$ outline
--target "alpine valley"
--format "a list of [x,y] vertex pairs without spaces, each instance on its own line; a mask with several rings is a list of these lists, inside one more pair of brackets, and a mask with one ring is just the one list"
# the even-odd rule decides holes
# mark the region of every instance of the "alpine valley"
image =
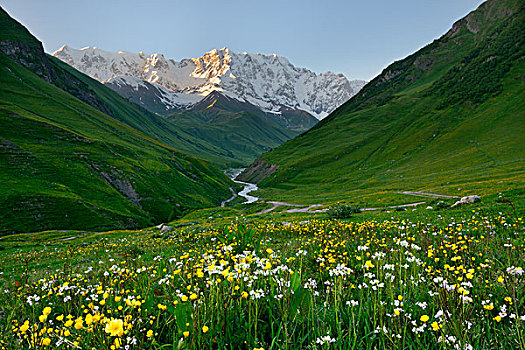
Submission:
[[[525,349],[525,0],[357,1],[171,1],[10,1],[8,13],[0,8],[0,350],[68,350],[85,349],[118,350],[208,349],[287,350],[490,350]],[[176,41],[179,49],[241,35],[249,45],[264,45],[258,31],[272,43],[308,45],[316,60],[345,60],[340,50],[350,48],[364,55],[354,63],[388,56],[383,37],[414,43],[423,28],[412,23],[450,23],[471,8],[465,2],[479,7],[429,38],[441,37],[390,65],[369,82],[347,80],[342,74],[317,74],[276,55],[235,53],[228,49],[212,50],[199,57],[176,61],[157,54],[109,52],[89,47],[77,50],[64,45],[51,55],[44,52],[43,44],[9,14],[31,13],[39,30],[46,29],[44,44],[112,39],[119,46],[140,36],[161,45]],[[358,35],[380,48],[373,56],[361,48],[369,48]]]
[[350,81],[343,75],[330,72],[318,74],[304,68],[295,67],[286,58],[275,55],[233,53],[227,48],[215,49],[198,58],[184,59],[179,62],[172,59],[167,59],[161,54],[146,55],[142,52],[136,54],[120,51],[115,53],[89,47],[78,50],[64,45],[52,55],[106,85],[127,99],[163,117],[179,129],[216,147],[217,151],[185,149],[220,166],[230,166],[247,165],[262,153],[275,147],[307,130],[359,91],[367,82],[359,80]]
[[[228,49],[214,50],[199,58],[175,62],[157,54],[147,57],[143,54],[109,53],[96,49],[74,50],[64,46],[52,56],[44,53],[41,43],[2,9],[0,37],[2,129],[2,166],[0,175],[6,190],[2,191],[0,201],[1,217],[0,232],[41,230],[50,228],[89,229],[137,227],[177,217],[190,210],[219,204],[230,196],[235,185],[221,172],[228,167],[247,165],[263,152],[271,149],[307,130],[354,94],[365,83],[360,81],[349,82],[344,76],[331,73],[318,75],[308,70],[294,67],[284,58],[273,55],[232,54]],[[215,164],[218,168],[193,157],[198,157]]]

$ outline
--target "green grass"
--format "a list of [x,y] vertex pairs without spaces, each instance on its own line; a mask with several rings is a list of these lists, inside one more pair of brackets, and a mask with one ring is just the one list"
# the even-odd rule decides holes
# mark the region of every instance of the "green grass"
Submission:
[[[476,349],[523,349],[525,276],[522,272],[525,253],[523,206],[513,210],[515,196],[508,194],[505,201],[496,199],[455,209],[357,213],[349,220],[328,220],[325,214],[240,215],[243,209],[227,208],[203,209],[172,223],[173,231],[162,234],[155,228],[132,231],[89,232],[83,231],[53,231],[5,236],[0,239],[0,259],[5,262],[0,270],[0,300],[5,316],[0,319],[0,344],[7,348],[44,348],[71,349],[77,341],[81,347],[108,348],[115,345],[146,349],[180,348],[349,349],[395,348],[400,349],[436,349],[471,346]],[[113,320],[116,331],[111,334],[109,325]]]
[[[232,112],[217,109],[211,111],[188,111],[175,114],[168,117],[170,122],[179,129],[184,130],[196,139],[205,140],[221,150],[215,159],[210,158],[210,161],[217,161],[219,165],[237,167],[250,164],[262,153],[279,145],[299,134],[270,121],[268,117],[261,116],[255,113],[242,111]],[[205,151],[196,151],[196,154],[206,159],[208,155],[203,152]],[[202,115],[210,115],[216,120],[210,121]],[[220,160],[216,160],[220,156]]]
[[[524,49],[524,10],[517,1],[489,1],[469,17],[470,24],[476,26],[477,34],[466,29],[466,20],[462,20],[456,35],[448,34],[405,59],[394,63],[370,83],[357,95],[306,133],[261,156],[266,163],[279,165],[279,169],[259,183],[262,197],[309,203],[327,203],[339,200],[350,200],[374,205],[408,203],[415,198],[398,196],[398,192],[408,190],[421,190],[459,196],[471,194],[488,195],[504,190],[523,188],[525,178],[523,136],[525,132],[525,86],[522,81],[525,74]],[[502,16],[509,9],[515,11],[507,17]]]
[[0,31],[0,41],[6,40],[11,41],[16,41],[21,42],[33,47],[39,47],[40,43],[25,27],[15,20],[8,15],[6,11],[2,8],[0,8],[0,28],[2,28]]
[[146,135],[84,103],[58,88],[47,83],[42,79],[0,53],[1,70],[0,79],[0,125],[2,166],[0,176],[4,189],[0,195],[0,232],[25,231],[36,231],[49,228],[60,229],[90,229],[138,227],[178,217],[187,210],[216,205],[231,194],[227,187],[230,183],[221,171],[205,162],[178,152],[171,147]]

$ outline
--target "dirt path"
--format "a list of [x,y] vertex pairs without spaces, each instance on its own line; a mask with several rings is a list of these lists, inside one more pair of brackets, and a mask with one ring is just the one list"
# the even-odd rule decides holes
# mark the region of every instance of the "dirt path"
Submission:
[[273,205],[271,208],[261,211],[255,214],[265,214],[270,212],[276,209],[277,207],[282,206],[294,206],[296,207],[305,206],[300,204],[295,204],[283,202],[275,201],[267,201],[266,203],[272,204]]
[[[261,211],[255,214],[266,214],[275,210],[280,206],[285,206],[302,207],[304,208],[300,208],[288,209],[283,212],[290,213],[304,212],[317,213],[325,212],[329,209],[325,208],[326,209],[310,210],[317,207],[322,207],[324,204],[315,204],[308,206],[300,204],[296,204],[276,201],[269,201],[265,203],[273,204],[271,208]],[[457,196],[452,196],[419,191],[403,191],[397,193],[408,195],[431,198],[458,199],[461,197]],[[390,209],[402,208],[409,207],[414,207],[418,205],[425,204],[425,202],[418,202],[414,203],[411,203],[400,205],[384,207]],[[361,208],[361,211],[370,211],[379,210],[384,208]]]
[[411,203],[393,206],[390,206],[382,208],[361,208],[361,211],[367,211],[380,210],[385,208],[390,209],[403,208],[410,207],[414,207],[418,205],[424,204],[427,202],[417,202],[415,203]]
[[234,188],[229,187],[230,190],[233,196],[227,200],[226,200],[221,203],[221,207],[225,207],[226,203],[227,203],[235,199],[236,197],[237,199],[237,195],[233,189]]
[[[287,213],[304,212],[308,212],[312,209],[317,207],[321,207],[324,205],[322,204],[314,204],[304,208],[289,209],[284,211]],[[313,212],[324,212],[328,210],[326,209],[322,209],[318,210]]]
[[437,194],[425,192],[417,191],[403,191],[397,193],[408,195],[423,197],[434,198],[457,199],[461,197],[457,196],[453,196]]
[[[327,212],[329,208],[320,209],[311,211],[311,209],[318,207],[322,207],[324,204],[313,204],[309,206],[298,204],[274,201],[269,201],[265,203],[273,204],[271,208],[261,211],[255,214],[266,214],[273,211],[280,206],[305,207],[301,208],[288,209],[283,212],[290,213],[304,212],[313,213],[318,213]],[[371,211],[380,210],[385,208],[388,209],[392,209],[410,207],[414,207],[418,205],[424,204],[427,202],[418,202],[414,203],[411,203],[399,205],[380,208],[361,208],[361,211]]]
[[61,238],[58,240],[62,241],[66,241],[78,238],[80,237],[74,236],[73,237]]

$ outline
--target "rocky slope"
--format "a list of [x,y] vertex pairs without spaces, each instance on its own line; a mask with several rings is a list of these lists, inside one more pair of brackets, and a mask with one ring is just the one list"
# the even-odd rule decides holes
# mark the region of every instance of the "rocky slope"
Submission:
[[[226,48],[212,50],[197,58],[184,59],[179,62],[172,59],[166,59],[161,53],[148,56],[141,52],[137,54],[120,51],[115,53],[89,47],[78,50],[65,45],[58,49],[53,55],[95,79],[107,83],[118,92],[125,96],[132,89],[155,88],[153,96],[143,95],[142,103],[152,105],[151,99],[160,101],[165,110],[190,107],[213,91],[219,91],[225,95],[257,106],[267,112],[279,114],[285,109],[290,109],[306,111],[319,119],[323,118],[358,92],[367,82],[359,80],[350,81],[343,75],[330,72],[317,74],[307,69],[294,66],[286,58],[275,55],[235,53]],[[145,97],[151,97],[147,103]]]

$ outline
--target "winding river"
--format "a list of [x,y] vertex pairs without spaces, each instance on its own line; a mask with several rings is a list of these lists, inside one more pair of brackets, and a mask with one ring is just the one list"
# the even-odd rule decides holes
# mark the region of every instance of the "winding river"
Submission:
[[236,183],[243,185],[244,187],[238,194],[234,194],[231,198],[223,202],[221,205],[222,206],[236,198],[238,196],[242,197],[246,199],[246,201],[240,204],[248,204],[256,202],[260,198],[248,194],[252,192],[258,190],[258,186],[255,184],[236,180],[235,178],[245,169],[243,168],[231,168],[225,171],[225,173],[228,176]]

